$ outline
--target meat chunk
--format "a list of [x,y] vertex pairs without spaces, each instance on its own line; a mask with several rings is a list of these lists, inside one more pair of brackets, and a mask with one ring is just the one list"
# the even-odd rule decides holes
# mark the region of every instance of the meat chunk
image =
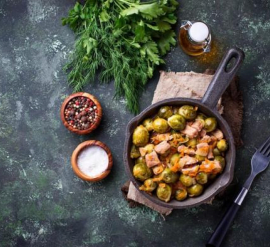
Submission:
[[193,177],[195,177],[199,171],[199,165],[194,165],[196,166],[187,167],[183,168],[182,171],[183,174],[186,175]]
[[160,162],[160,161],[156,152],[154,151],[150,153],[145,156],[146,163],[149,168],[153,167],[161,163]]
[[185,165],[189,165],[196,164],[198,161],[196,158],[188,156],[189,155],[185,155],[184,157],[179,160],[179,165],[180,171]]
[[209,150],[207,158],[209,159],[213,159],[214,157],[213,150],[213,146],[211,145],[209,145]]
[[193,128],[194,128],[199,132],[203,129],[204,125],[203,121],[199,119],[194,120],[196,121],[190,126]]
[[208,135],[206,135],[199,141],[203,143],[208,143],[212,140],[210,136]]
[[180,145],[178,148],[178,152],[181,153],[191,155],[195,155],[195,150],[194,149],[190,149],[184,145]]
[[209,151],[209,145],[206,143],[199,143],[197,146],[196,154],[202,156],[207,156]]
[[186,125],[185,129],[180,132],[186,135],[190,138],[193,138],[197,136],[198,134],[198,130],[188,125]]
[[219,161],[215,160],[211,161],[210,160],[206,160],[205,162],[204,160],[200,166],[200,169],[199,170],[206,173],[216,174],[221,172],[222,171],[222,167]]
[[223,139],[224,136],[222,131],[218,129],[216,129],[216,130],[212,132],[213,137],[214,136],[219,140]]
[[163,141],[168,141],[173,139],[173,136],[172,138],[171,133],[157,134],[155,132],[155,134],[151,136],[151,139],[152,143],[157,144],[158,144]]
[[161,154],[165,154],[167,150],[168,151],[170,148],[170,144],[166,141],[162,141],[162,142],[155,146],[155,148],[154,148],[157,153]]
[[201,138],[205,136],[207,133],[205,129],[202,129],[200,133],[200,136]]

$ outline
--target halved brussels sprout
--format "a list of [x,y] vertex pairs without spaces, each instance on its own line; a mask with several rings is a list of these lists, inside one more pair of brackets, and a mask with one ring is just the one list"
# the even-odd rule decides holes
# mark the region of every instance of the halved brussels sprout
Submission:
[[197,144],[197,139],[195,138],[193,138],[189,140],[186,144],[186,146],[190,148],[195,149]]
[[139,189],[147,192],[151,192],[155,190],[157,187],[157,183],[152,180],[154,179],[150,178],[148,180],[147,178],[144,182],[144,183]]
[[142,147],[146,145],[148,143],[149,139],[149,133],[147,129],[142,125],[141,125],[137,127],[136,128],[133,133],[133,143],[137,146]]
[[202,156],[197,154],[196,153],[195,158],[200,162],[204,161],[206,157],[204,156]]
[[185,129],[186,123],[186,121],[184,117],[178,114],[175,114],[168,118],[168,123],[171,128],[175,130],[181,130]]
[[187,191],[190,197],[195,197],[201,195],[203,191],[203,186],[200,184],[196,184],[192,186],[187,188]]
[[172,192],[172,190],[171,186],[170,186],[165,183],[160,183],[158,186],[156,193],[158,198],[163,201],[168,202],[170,200]]
[[216,156],[220,156],[221,154],[221,152],[217,149],[219,148],[214,148],[213,151],[213,155]]
[[160,108],[158,114],[159,117],[162,118],[167,119],[174,114],[173,113],[172,107],[166,106],[164,106]]
[[202,113],[198,113],[197,117],[195,118],[198,119],[202,119],[203,120],[207,119],[207,116],[206,115]]
[[145,157],[141,157],[143,156],[140,157],[135,160],[135,164],[142,163],[146,164],[146,162]]
[[144,181],[152,176],[152,172],[150,168],[148,167],[147,166],[147,165],[143,163],[140,163],[136,164],[133,168],[133,174],[135,178],[141,181]]
[[153,130],[158,133],[164,133],[168,131],[169,127],[169,126],[166,120],[162,118],[158,118],[154,120],[153,123]]
[[176,182],[179,178],[179,175],[170,170],[171,169],[167,167],[160,175],[160,179],[166,183],[172,183]]
[[182,201],[186,199],[187,197],[187,193],[186,189],[182,188],[181,188],[177,190],[176,189],[175,195],[175,199],[179,201]]
[[202,185],[207,183],[208,181],[208,175],[207,174],[203,172],[199,172],[196,176],[196,180],[199,184],[203,184]]
[[187,187],[189,187],[195,184],[196,184],[196,180],[193,178],[187,175],[181,174],[180,177],[180,179],[179,179],[182,184]]
[[178,161],[179,163],[180,155],[179,153],[178,153],[176,153],[172,155],[170,159],[170,164],[173,165],[175,165]]
[[221,156],[215,156],[214,159],[215,160],[219,161],[222,167],[222,170],[225,166],[226,162],[225,163],[225,158]]
[[153,120],[151,118],[147,118],[149,119],[145,119],[143,122],[143,126],[149,131],[152,131],[153,129]]
[[218,149],[222,152],[226,151],[228,147],[227,143],[225,139],[220,139],[222,140],[218,141],[217,146]]
[[194,120],[196,118],[197,114],[197,108],[196,108],[193,106],[189,105],[186,105],[182,106],[179,110],[179,114],[183,116],[185,119],[190,120]]
[[206,131],[207,132],[211,132],[215,130],[217,126],[217,122],[216,118],[212,117],[210,117],[204,120],[205,123],[204,128]]
[[132,145],[130,155],[131,158],[134,159],[140,157],[140,155],[139,148],[134,145]]

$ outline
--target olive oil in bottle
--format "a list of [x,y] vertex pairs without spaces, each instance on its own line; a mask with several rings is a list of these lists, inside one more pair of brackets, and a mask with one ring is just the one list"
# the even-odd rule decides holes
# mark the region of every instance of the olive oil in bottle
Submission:
[[200,55],[204,53],[210,52],[211,48],[211,35],[209,27],[203,22],[199,21],[195,22],[189,21],[182,21],[179,34],[179,43],[184,52],[192,56],[196,56]]

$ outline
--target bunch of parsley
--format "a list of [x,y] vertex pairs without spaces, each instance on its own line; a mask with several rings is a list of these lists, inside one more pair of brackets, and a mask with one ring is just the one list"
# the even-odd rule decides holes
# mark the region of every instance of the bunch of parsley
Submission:
[[152,77],[155,66],[164,63],[161,57],[167,53],[170,49],[171,45],[176,45],[175,34],[171,26],[176,23],[176,18],[175,11],[178,5],[177,1],[173,0],[155,0],[151,1],[129,0],[87,0],[84,5],[76,3],[74,7],[69,13],[67,17],[62,19],[63,25],[67,25],[76,33],[77,37],[75,48],[69,63],[64,67],[68,72],[68,82],[74,87],[74,91],[82,90],[83,86],[89,82],[94,80],[96,73],[100,68],[100,82],[108,82],[114,79],[115,89],[115,98],[125,97],[128,109],[135,114],[139,111],[138,100],[148,79]]

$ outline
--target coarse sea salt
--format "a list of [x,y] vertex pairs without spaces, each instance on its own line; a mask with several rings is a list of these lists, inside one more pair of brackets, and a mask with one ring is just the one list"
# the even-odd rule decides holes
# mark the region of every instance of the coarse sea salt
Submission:
[[98,146],[90,146],[83,149],[78,156],[77,163],[80,170],[86,175],[92,177],[98,176],[99,175],[107,169],[109,161],[108,156],[105,150],[102,148]]

